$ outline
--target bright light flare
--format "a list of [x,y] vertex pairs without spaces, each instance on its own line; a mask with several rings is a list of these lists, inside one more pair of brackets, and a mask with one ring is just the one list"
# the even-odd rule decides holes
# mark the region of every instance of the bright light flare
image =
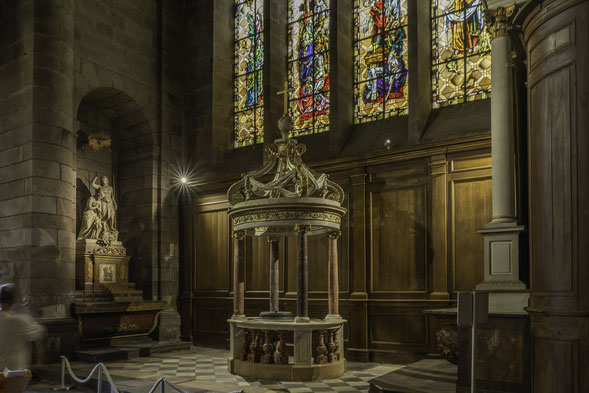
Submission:
[[185,177],[183,177],[180,179],[181,183],[186,184],[187,182],[187,178]]

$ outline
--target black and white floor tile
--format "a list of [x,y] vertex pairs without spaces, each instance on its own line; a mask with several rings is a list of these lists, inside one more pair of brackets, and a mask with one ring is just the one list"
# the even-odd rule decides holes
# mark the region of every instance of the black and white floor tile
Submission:
[[163,377],[190,378],[198,381],[246,387],[255,386],[278,392],[296,393],[311,392],[369,392],[369,380],[388,372],[395,370],[403,366],[348,362],[348,372],[339,378],[327,380],[310,382],[286,382],[252,379],[230,374],[227,369],[227,358],[222,356],[201,355],[197,353],[186,353],[168,357],[146,358],[144,362],[137,362],[129,364],[119,364],[120,371],[143,374],[148,373]]

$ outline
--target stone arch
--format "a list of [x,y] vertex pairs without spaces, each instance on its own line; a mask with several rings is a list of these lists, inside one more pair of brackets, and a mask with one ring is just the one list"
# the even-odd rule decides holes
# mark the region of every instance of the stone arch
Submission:
[[[98,172],[102,175],[107,175],[114,183],[118,206],[117,215],[117,225],[119,232],[119,239],[127,249],[128,254],[132,256],[130,267],[130,280],[136,283],[138,288],[146,290],[145,296],[151,297],[152,266],[156,266],[157,229],[153,219],[157,206],[158,173],[153,167],[158,153],[158,140],[144,108],[124,91],[111,87],[100,87],[87,92],[75,105],[75,128],[78,137],[76,153],[77,219],[81,213],[79,206],[85,204],[84,196],[89,196],[89,180]],[[93,151],[88,144],[87,137],[91,132],[105,131],[112,137],[112,146],[107,150]]]

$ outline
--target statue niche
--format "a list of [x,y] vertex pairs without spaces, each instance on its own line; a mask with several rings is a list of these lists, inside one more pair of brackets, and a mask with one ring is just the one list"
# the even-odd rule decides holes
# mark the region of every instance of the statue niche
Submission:
[[117,205],[114,196],[114,190],[106,176],[101,176],[99,184],[99,176],[95,176],[90,185],[94,193],[88,197],[85,208],[82,215],[82,222],[78,236],[78,240],[84,239],[99,240],[107,244],[117,241],[118,237],[118,231],[116,228],[116,215]]

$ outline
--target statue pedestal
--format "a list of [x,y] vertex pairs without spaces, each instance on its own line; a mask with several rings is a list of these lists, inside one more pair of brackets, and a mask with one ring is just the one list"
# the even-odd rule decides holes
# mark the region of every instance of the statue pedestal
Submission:
[[78,330],[82,341],[95,340],[107,340],[117,337],[148,335],[156,328],[159,315],[166,305],[166,301],[143,301],[143,291],[135,289],[135,284],[128,281],[129,257],[121,242],[113,242],[107,245],[96,240],[83,239],[77,241],[76,270],[76,288],[74,308],[74,314],[78,321]]

